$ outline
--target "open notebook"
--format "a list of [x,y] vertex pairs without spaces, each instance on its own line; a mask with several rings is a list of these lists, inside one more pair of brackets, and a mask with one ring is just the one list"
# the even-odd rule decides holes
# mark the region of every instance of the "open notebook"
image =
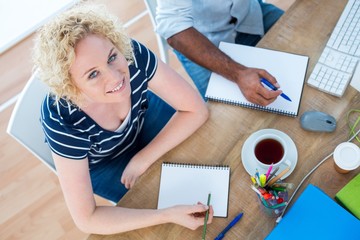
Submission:
[[158,209],[162,209],[170,206],[186,204],[192,205],[198,202],[207,203],[208,194],[211,193],[211,200],[210,204],[213,206],[214,212],[214,216],[219,217],[227,217],[230,173],[230,168],[227,166],[219,166],[199,165],[175,163],[163,163],[161,170],[160,186],[158,204]]
[[273,103],[265,107],[253,104],[245,98],[236,84],[215,73],[212,73],[209,82],[207,90],[205,95],[207,99],[220,102],[271,112],[294,117],[298,115],[307,67],[309,58],[306,56],[273,50],[230,43],[221,42],[219,48],[225,53],[236,61],[248,67],[259,68],[265,69],[276,78],[283,92],[293,100],[290,102],[279,96]]

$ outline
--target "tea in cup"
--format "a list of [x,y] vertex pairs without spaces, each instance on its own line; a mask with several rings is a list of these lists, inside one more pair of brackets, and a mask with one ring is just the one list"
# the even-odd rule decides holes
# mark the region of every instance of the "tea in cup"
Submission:
[[257,162],[258,166],[262,167],[264,169],[268,169],[272,164],[274,168],[282,164],[287,164],[289,167],[291,164],[290,160],[286,159],[287,153],[287,145],[284,139],[280,136],[272,133],[267,133],[269,134],[264,134],[260,136],[254,141],[253,148],[253,159]]

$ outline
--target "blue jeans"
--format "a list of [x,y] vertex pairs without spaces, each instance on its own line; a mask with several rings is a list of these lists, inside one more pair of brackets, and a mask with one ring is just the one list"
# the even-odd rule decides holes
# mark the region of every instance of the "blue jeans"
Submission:
[[[182,54],[174,49],[174,52],[177,56],[179,60],[182,64],[186,71],[193,81],[195,85],[204,99],[206,99],[205,94],[211,73],[208,69],[204,68],[188,59]],[[271,4],[265,3],[261,0],[258,0],[260,4],[262,10],[263,16],[264,32],[266,33],[273,25],[280,18],[284,12],[282,10]],[[235,43],[238,44],[246,45],[250,46],[254,46],[261,40],[261,36],[257,35],[242,33],[239,32],[236,34]]]
[[143,127],[135,143],[126,151],[121,155],[111,161],[105,163],[100,166],[90,170],[90,174],[94,193],[102,197],[117,203],[126,193],[128,191],[120,181],[123,172],[128,163],[134,155],[147,145],[160,131],[166,124],[175,112],[173,108],[154,94],[149,91],[149,106],[145,114]]

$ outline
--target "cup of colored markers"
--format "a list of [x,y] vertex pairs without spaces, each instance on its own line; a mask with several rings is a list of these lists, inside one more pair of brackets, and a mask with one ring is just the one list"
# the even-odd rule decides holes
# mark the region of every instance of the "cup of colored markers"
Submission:
[[266,173],[260,173],[257,168],[254,176],[251,176],[251,180],[252,182],[251,187],[257,195],[260,205],[262,209],[268,216],[273,217],[278,217],[284,210],[286,205],[289,198],[289,192],[293,189],[294,185],[291,183],[282,182],[281,178],[289,169],[285,169],[277,175],[276,175],[279,169],[278,168],[272,169],[272,164]]

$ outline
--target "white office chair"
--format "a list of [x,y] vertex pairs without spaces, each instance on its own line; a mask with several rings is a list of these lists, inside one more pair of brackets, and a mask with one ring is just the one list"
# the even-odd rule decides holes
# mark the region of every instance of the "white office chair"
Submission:
[[45,142],[44,134],[41,127],[40,118],[40,107],[45,95],[48,91],[48,87],[38,79],[37,71],[35,71],[20,94],[13,111],[7,128],[7,133],[13,137],[39,159],[56,174],[55,166],[52,158],[50,149]]
[[[37,71],[35,71],[20,94],[13,111],[7,128],[7,133],[17,140],[21,144],[40,160],[56,174],[57,174],[54,162],[51,153],[51,151],[45,141],[44,133],[41,126],[40,117],[40,110],[41,104],[49,88],[38,78]],[[112,201],[108,200],[113,205],[117,204]]]
[[[161,60],[166,63],[169,63],[169,57],[168,52],[170,48],[170,47],[165,39],[155,32],[158,45],[159,49],[160,55]],[[155,20],[157,3],[156,0],[144,0],[146,6],[149,13],[152,24],[155,30],[156,25],[156,21]]]

